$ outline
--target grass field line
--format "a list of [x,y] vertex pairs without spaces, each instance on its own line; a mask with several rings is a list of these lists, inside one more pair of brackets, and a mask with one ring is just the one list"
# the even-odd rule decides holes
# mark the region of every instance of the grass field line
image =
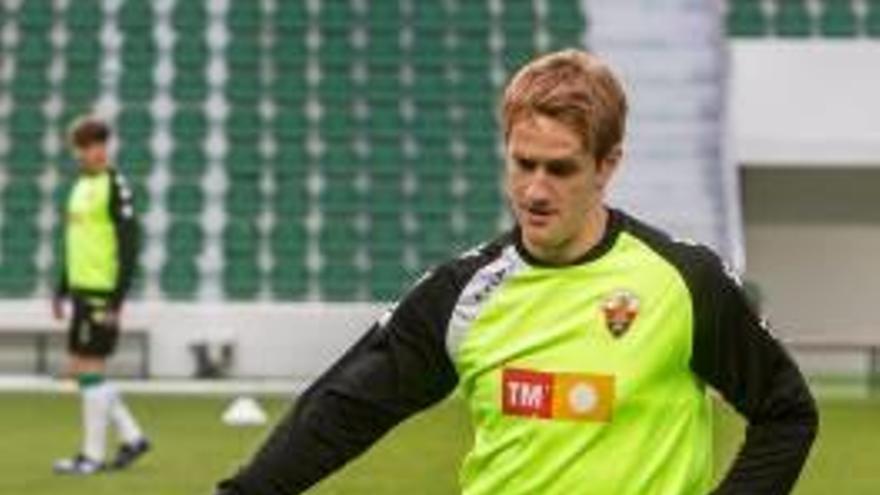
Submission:
[[[307,379],[239,379],[205,380],[168,378],[164,379],[122,379],[113,381],[123,392],[133,394],[156,395],[220,396],[257,395],[295,396],[303,392],[311,381]],[[27,393],[77,393],[76,381],[70,379],[61,379],[45,376],[11,375],[0,377],[0,392]],[[832,381],[819,381],[810,385],[812,389],[819,398],[832,400],[837,399],[850,400],[855,399],[880,401],[880,391],[871,389],[867,384],[861,381],[836,382]]]

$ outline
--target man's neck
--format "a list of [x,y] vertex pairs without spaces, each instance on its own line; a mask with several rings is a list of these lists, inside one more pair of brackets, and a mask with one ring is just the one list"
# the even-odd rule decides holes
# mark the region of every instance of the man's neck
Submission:
[[529,245],[527,241],[523,238],[523,244],[531,256],[543,263],[551,265],[564,265],[572,263],[583,257],[601,241],[606,233],[609,216],[607,208],[602,204],[588,212],[587,219],[579,234],[567,242],[550,248],[541,248]]

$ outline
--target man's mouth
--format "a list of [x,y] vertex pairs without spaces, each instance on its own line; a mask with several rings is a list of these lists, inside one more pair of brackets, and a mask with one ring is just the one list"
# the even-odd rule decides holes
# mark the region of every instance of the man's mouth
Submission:
[[522,209],[525,214],[525,221],[529,224],[535,226],[542,226],[547,224],[555,213],[552,209],[539,207],[529,207],[527,206]]

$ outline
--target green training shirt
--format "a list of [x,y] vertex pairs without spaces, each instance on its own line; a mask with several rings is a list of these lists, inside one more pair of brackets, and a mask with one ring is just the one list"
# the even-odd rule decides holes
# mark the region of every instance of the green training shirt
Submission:
[[229,494],[277,495],[302,492],[361,452],[401,420],[458,390],[470,411],[476,437],[460,471],[463,495],[699,495],[711,492],[713,458],[711,412],[707,391],[713,388],[749,420],[746,440],[733,466],[713,494],[787,494],[798,476],[815,435],[817,416],[812,397],[796,365],[749,306],[737,281],[708,248],[674,240],[622,212],[612,209],[602,240],[573,264],[548,267],[523,248],[518,230],[437,268],[423,279],[351,349],[304,393],[289,416],[282,421],[249,465],[220,486]]
[[80,173],[71,188],[66,205],[63,236],[64,264],[58,289],[60,293],[79,292],[108,296],[116,303],[120,303],[129,286],[136,258],[137,246],[137,227],[131,191],[123,177],[116,170],[109,169],[96,174]]

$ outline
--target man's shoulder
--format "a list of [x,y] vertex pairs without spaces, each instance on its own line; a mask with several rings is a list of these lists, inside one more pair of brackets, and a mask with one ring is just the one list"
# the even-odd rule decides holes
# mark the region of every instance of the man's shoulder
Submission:
[[691,239],[676,236],[663,229],[629,214],[620,211],[616,212],[623,218],[623,230],[640,241],[662,258],[674,266],[687,277],[697,277],[703,275],[708,271],[715,271],[724,265],[719,255],[709,246]]

